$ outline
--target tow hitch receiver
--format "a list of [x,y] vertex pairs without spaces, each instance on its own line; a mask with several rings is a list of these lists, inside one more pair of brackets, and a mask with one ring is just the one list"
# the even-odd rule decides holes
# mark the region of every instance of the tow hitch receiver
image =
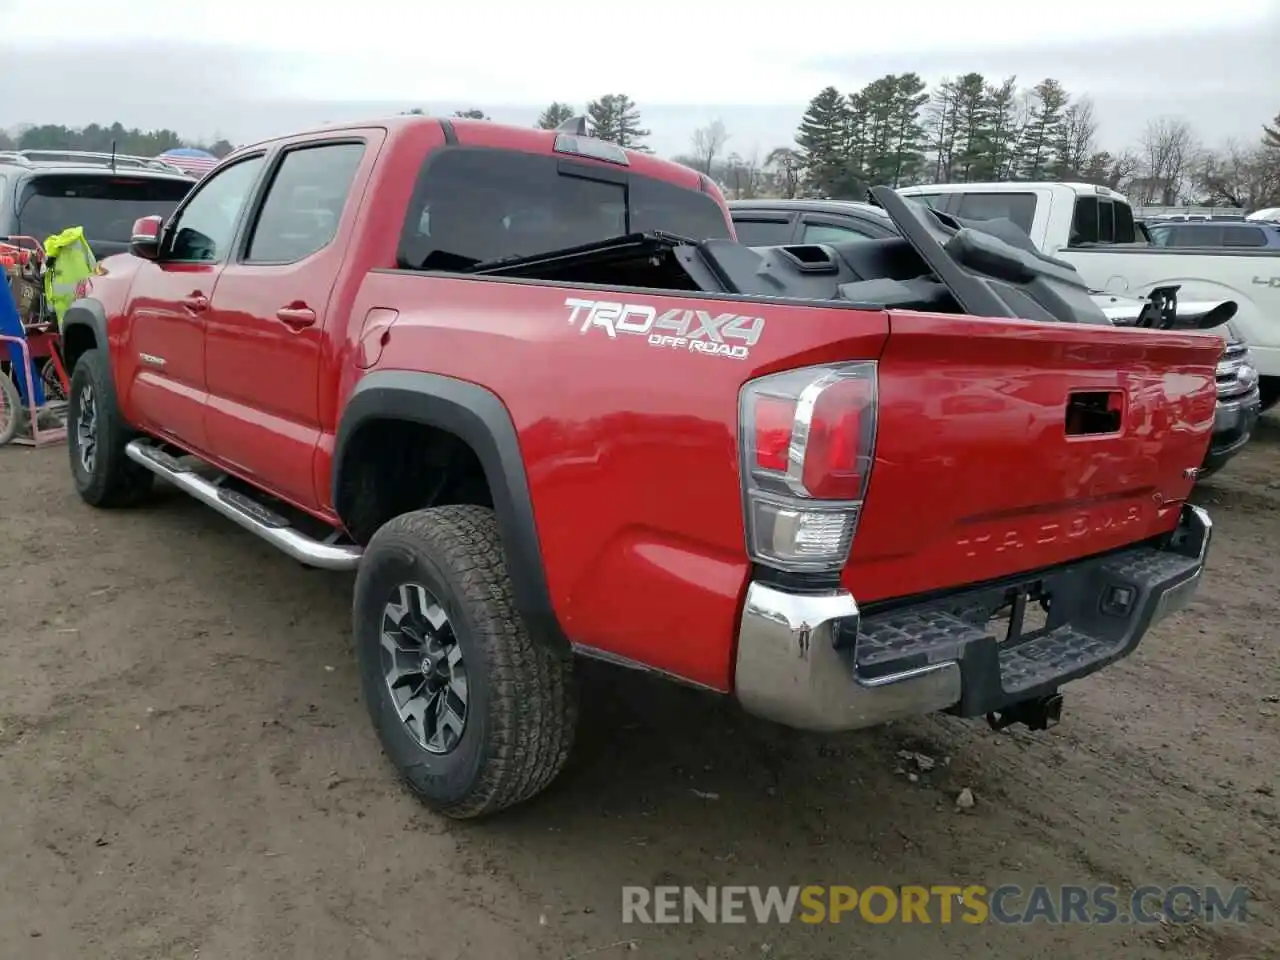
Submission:
[[1051,694],[1015,703],[1005,709],[987,714],[987,722],[993,730],[1001,730],[1018,723],[1024,723],[1030,730],[1041,731],[1057,725],[1061,718],[1063,705],[1063,696],[1056,692]]

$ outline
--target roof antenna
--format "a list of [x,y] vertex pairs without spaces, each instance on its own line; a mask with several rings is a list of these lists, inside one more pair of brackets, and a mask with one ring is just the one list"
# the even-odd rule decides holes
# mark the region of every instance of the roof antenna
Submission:
[[565,120],[554,128],[556,132],[566,133],[571,135],[585,137],[589,135],[588,122],[586,115],[576,115]]
[[116,149],[117,143],[115,139],[113,139],[111,145],[110,167],[112,172],[116,173]]

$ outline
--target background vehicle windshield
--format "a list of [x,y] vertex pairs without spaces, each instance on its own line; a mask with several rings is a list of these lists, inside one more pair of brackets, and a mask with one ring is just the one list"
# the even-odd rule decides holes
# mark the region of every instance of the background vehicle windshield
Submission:
[[42,239],[70,227],[83,226],[87,240],[128,244],[133,223],[139,218],[151,215],[168,216],[195,183],[176,179],[152,178],[133,178],[122,176],[46,174],[30,179],[23,189],[24,196],[17,210],[17,232]]

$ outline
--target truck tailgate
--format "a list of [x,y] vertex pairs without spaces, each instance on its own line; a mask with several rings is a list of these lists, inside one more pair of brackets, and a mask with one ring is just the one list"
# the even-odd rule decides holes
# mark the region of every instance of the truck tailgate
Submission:
[[862,602],[919,594],[1009,576],[1112,550],[1172,530],[1210,440],[1215,406],[1215,366],[1223,347],[1217,334],[1188,334],[1079,325],[982,320],[896,311],[890,315],[890,335],[879,365],[879,409],[874,468],[844,582]]

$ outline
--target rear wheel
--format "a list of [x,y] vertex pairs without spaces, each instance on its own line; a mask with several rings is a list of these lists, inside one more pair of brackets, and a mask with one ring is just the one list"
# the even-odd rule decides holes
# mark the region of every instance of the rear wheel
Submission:
[[67,410],[67,443],[71,470],[77,491],[85,502],[98,507],[128,506],[141,500],[152,488],[154,475],[140,465],[128,459],[124,446],[135,436],[124,421],[117,406],[115,388],[102,350],[92,349],[80,356],[73,372]]
[[577,716],[571,652],[531,636],[517,613],[492,510],[474,506],[444,506],[401,515],[384,525],[372,538],[361,561],[353,605],[354,632],[365,703],[386,752],[407,784],[427,805],[453,818],[470,818],[493,813],[536,795],[553,780],[568,758]]

